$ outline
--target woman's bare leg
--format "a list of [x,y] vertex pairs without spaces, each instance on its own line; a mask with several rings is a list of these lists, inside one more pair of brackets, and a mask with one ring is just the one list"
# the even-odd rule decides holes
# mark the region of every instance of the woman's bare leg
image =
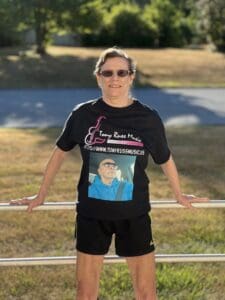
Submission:
[[99,284],[100,276],[103,264],[104,255],[92,255],[77,251],[76,277],[77,294],[76,299],[79,300],[96,300],[98,296]]
[[131,257],[127,257],[126,259],[131,273],[133,284],[136,300],[157,300],[156,289],[156,278],[155,257],[154,252],[148,254],[139,256]]

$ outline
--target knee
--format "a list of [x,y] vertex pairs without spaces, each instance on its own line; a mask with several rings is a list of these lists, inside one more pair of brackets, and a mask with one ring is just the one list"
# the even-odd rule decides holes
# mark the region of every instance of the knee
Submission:
[[155,286],[152,286],[148,284],[142,283],[140,283],[136,285],[136,299],[139,300],[157,300],[156,291],[156,290]]
[[98,295],[98,288],[94,285],[87,282],[79,281],[77,281],[76,286],[76,299],[79,300],[96,300]]

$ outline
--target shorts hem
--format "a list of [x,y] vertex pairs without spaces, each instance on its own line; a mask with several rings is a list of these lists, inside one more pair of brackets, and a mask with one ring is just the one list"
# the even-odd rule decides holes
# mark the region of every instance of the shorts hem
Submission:
[[103,252],[99,251],[87,250],[81,249],[77,247],[76,246],[76,250],[83,253],[91,255],[106,255],[108,251],[103,251],[105,252],[101,251]]
[[141,251],[137,253],[138,252],[134,253],[123,253],[119,251],[116,252],[117,255],[123,257],[130,257],[141,256],[155,251],[155,247],[153,246],[149,248],[144,251]]

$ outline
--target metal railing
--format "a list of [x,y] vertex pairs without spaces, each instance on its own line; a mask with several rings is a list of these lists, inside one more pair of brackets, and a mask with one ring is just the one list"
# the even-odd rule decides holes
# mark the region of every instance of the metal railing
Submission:
[[[55,265],[76,264],[76,256],[59,256],[55,257],[39,257],[17,258],[0,258],[0,266],[23,266],[46,265]],[[162,263],[197,262],[225,262],[225,254],[156,254],[156,262]],[[47,202],[42,205],[34,209],[36,210],[74,210],[76,203],[74,202]],[[171,200],[162,200],[158,201],[151,201],[151,208],[161,208],[165,209],[172,208],[185,208],[179,204],[175,201]],[[193,206],[197,208],[225,208],[225,200],[210,200],[209,202],[203,203],[194,203]],[[0,211],[23,211],[27,209],[27,206],[23,205],[10,205],[7,203],[0,203]],[[113,255],[105,255],[105,263],[124,263],[126,259]]]
[[[35,210],[74,210],[76,205],[76,202],[68,201],[70,202],[46,202],[42,205],[35,208]],[[167,200],[161,199],[163,200],[155,201],[151,201],[151,207],[154,208],[184,208],[184,207],[173,200]],[[209,202],[199,203],[194,203],[193,206],[197,208],[225,208],[225,200],[210,200]],[[8,203],[0,203],[0,211],[2,210],[7,211],[24,210],[28,209],[26,205],[11,205]]]

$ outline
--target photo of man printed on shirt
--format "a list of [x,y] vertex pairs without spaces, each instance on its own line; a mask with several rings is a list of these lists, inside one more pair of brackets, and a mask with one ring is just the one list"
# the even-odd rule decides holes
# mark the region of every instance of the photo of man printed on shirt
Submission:
[[134,168],[135,164],[136,156],[121,155],[115,154],[105,154],[101,153],[92,152],[90,153],[89,170],[89,179],[88,198],[94,198],[99,200],[112,201],[128,201],[132,200],[133,190],[133,184]]

